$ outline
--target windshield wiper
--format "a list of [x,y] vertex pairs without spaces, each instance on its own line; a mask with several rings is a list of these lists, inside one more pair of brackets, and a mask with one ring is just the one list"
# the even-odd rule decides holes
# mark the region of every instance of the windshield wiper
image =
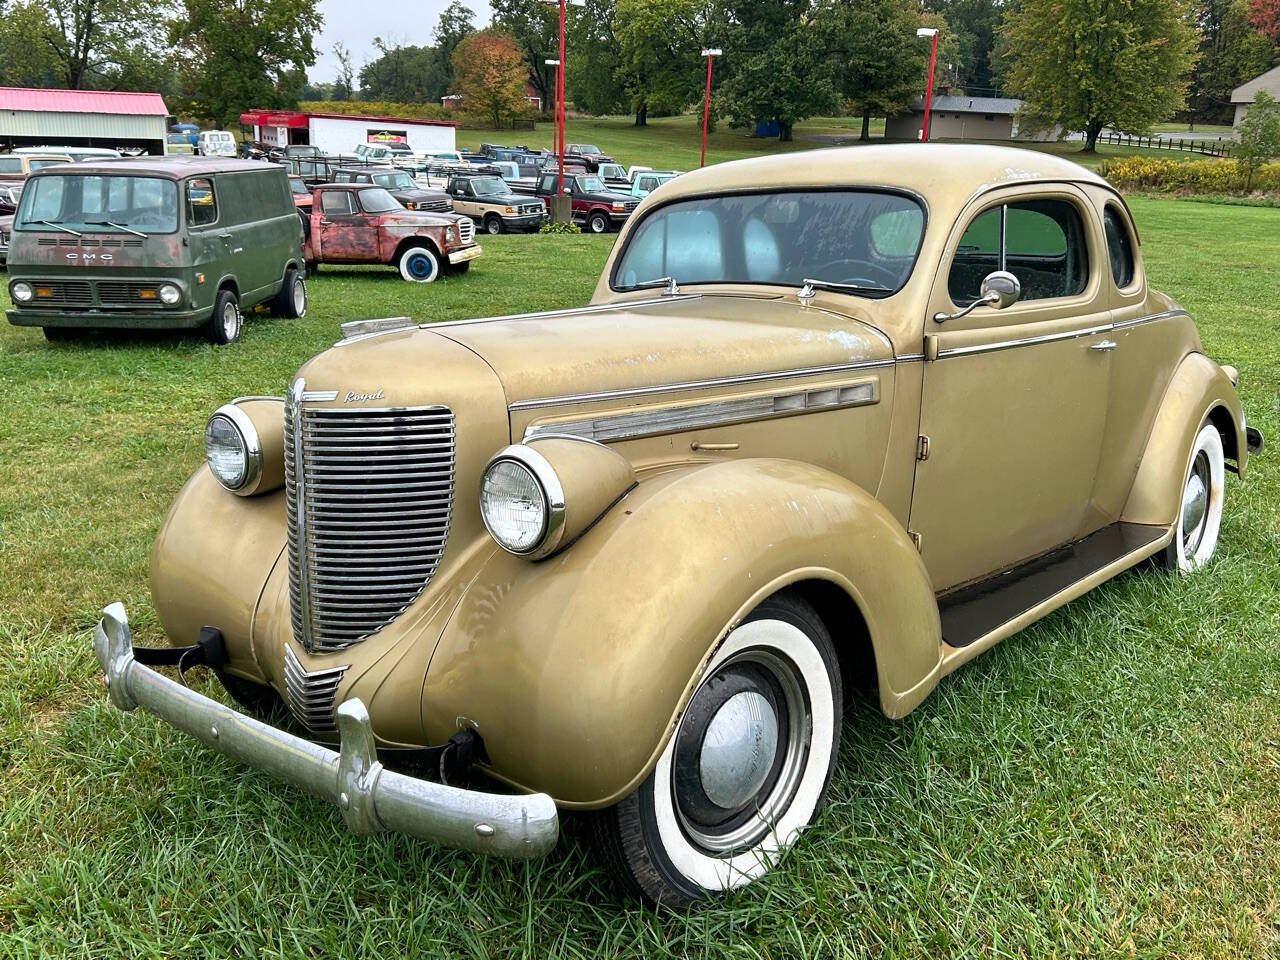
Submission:
[[134,229],[125,224],[121,224],[106,220],[98,221],[86,221],[86,225],[92,225],[107,226],[128,232],[139,237],[146,238],[148,234]]
[[676,279],[673,277],[667,276],[648,281],[633,284],[626,288],[628,290],[636,290],[663,287],[665,295],[671,296],[678,295],[680,292]]
[[812,299],[817,289],[821,289],[839,293],[887,295],[894,293],[892,289],[877,286],[843,283],[819,279],[805,278],[802,286],[797,295],[798,299],[805,301]]
[[72,235],[81,238],[84,234],[66,227],[62,226],[60,222],[42,219],[33,221],[33,222],[51,227],[55,229]]

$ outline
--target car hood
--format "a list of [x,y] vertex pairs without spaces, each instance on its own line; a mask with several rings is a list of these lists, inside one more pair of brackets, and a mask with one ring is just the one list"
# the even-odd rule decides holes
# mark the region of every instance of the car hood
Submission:
[[594,193],[582,195],[584,199],[594,200],[611,203],[616,202],[633,202],[637,199],[630,194],[614,190],[607,190]]
[[422,202],[444,200],[448,199],[448,195],[444,191],[417,188],[413,189],[401,189],[390,191],[395,198],[400,201]]
[[525,204],[534,202],[534,198],[530,195],[526,194],[507,193],[505,194],[495,194],[479,196],[475,198],[478,202],[497,203],[508,205]]

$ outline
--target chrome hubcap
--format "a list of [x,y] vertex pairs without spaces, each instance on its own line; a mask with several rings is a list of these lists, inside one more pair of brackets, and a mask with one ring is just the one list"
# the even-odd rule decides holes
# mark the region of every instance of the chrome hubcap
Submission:
[[294,289],[294,303],[295,311],[300,313],[305,306],[305,288],[301,280],[295,282]]
[[1204,533],[1210,495],[1211,478],[1207,454],[1202,450],[1197,455],[1192,467],[1184,492],[1182,508],[1182,533],[1184,552],[1189,556],[1193,555],[1198,548]]
[[699,760],[699,769],[703,791],[714,804],[727,810],[738,809],[754,796],[764,784],[776,753],[778,738],[778,723],[771,704],[764,696],[754,691],[744,691],[734,695],[724,703],[708,725]]
[[228,303],[224,308],[223,316],[224,330],[228,337],[232,336],[236,332],[238,321],[238,317],[236,308],[234,304]]

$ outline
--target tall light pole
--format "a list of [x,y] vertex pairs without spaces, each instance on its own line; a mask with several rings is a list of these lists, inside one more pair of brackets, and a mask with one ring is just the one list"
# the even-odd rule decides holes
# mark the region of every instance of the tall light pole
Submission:
[[559,127],[560,109],[560,72],[561,60],[548,58],[544,60],[545,65],[556,67],[553,94],[553,151],[559,153],[561,140]]
[[702,126],[701,147],[700,167],[705,166],[705,155],[711,91],[712,71],[712,62],[714,57],[720,56],[723,51],[719,48],[708,48],[702,50],[702,56],[706,57],[707,63],[706,82],[704,98],[704,113]]
[[923,27],[917,29],[917,37],[931,37],[931,49],[927,85],[925,97],[924,114],[921,142],[927,142],[929,138],[929,127],[932,93],[938,43],[938,29],[934,28]]

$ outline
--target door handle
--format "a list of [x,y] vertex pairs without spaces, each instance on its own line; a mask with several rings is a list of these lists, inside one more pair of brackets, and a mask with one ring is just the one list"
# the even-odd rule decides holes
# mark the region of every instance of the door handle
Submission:
[[219,238],[224,241],[227,242],[232,241],[233,235],[229,232],[219,234]]
[[1104,352],[1114,350],[1117,346],[1116,342],[1108,339],[1090,345],[1089,350]]
[[331,225],[332,221],[325,219],[321,219],[319,222],[321,226]]

